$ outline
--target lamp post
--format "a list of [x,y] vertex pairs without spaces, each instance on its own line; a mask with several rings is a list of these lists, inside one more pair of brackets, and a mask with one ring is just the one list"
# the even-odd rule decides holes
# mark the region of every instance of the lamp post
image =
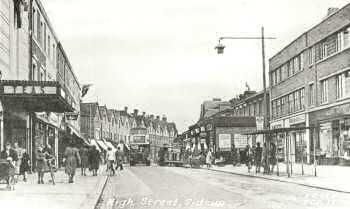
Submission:
[[[268,129],[269,127],[269,112],[267,96],[266,83],[266,78],[265,71],[266,73],[265,58],[265,39],[277,39],[273,37],[265,37],[264,34],[264,27],[262,27],[261,30],[261,36],[259,37],[220,37],[218,43],[218,45],[214,48],[216,49],[218,54],[223,54],[224,52],[225,47],[221,42],[221,41],[226,39],[241,40],[261,40],[262,52],[262,59],[263,87],[265,108],[264,111],[265,116],[264,119],[264,129]],[[267,143],[266,145],[267,151],[269,151],[269,147]]]

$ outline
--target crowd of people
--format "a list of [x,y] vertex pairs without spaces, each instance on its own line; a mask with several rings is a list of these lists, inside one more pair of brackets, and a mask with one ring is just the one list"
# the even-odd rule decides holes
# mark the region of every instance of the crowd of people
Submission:
[[252,147],[248,144],[246,145],[245,149],[240,151],[234,147],[232,148],[231,153],[231,157],[233,165],[234,166],[236,166],[243,162],[245,163],[248,169],[249,173],[254,165],[255,166],[255,170],[256,174],[261,172],[261,167],[263,168],[263,172],[264,174],[273,173],[275,167],[277,163],[276,150],[276,145],[273,143],[269,143],[269,148],[265,142],[262,147],[259,141],[257,144]]
[[[97,176],[101,163],[107,162],[107,169],[110,169],[114,174],[117,169],[123,170],[123,153],[118,146],[117,151],[113,151],[109,147],[106,155],[98,150],[96,146],[84,145],[78,145],[74,140],[70,140],[63,154],[64,158],[62,163],[64,167],[64,170],[68,177],[68,183],[73,183],[76,171],[80,166],[81,172],[81,176],[87,176],[87,170],[91,172],[92,176]],[[6,143],[5,148],[0,154],[0,159],[5,160],[9,163],[10,168],[15,172],[15,180],[18,181],[20,176],[23,176],[23,181],[27,182],[27,174],[32,172],[30,156],[27,152],[27,150],[23,148],[16,141],[14,144]],[[55,155],[50,145],[48,143],[46,146],[38,145],[35,154],[35,170],[37,173],[37,184],[44,184],[44,177],[45,173],[50,173],[50,182],[55,184],[55,178],[54,174],[57,170],[56,165],[56,160]],[[113,166],[116,162],[115,170]],[[7,184],[10,186],[8,180]]]

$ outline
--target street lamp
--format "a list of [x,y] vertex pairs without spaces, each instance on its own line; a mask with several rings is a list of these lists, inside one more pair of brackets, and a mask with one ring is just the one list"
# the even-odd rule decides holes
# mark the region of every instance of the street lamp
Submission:
[[[263,81],[264,101],[265,105],[265,109],[264,114],[265,112],[264,123],[264,129],[268,129],[269,127],[269,113],[267,96],[266,87],[265,62],[265,39],[277,39],[273,37],[265,37],[264,34],[264,27],[262,27],[261,30],[261,36],[259,37],[220,37],[218,41],[218,45],[214,48],[216,49],[218,54],[223,54],[225,46],[220,42],[225,39],[244,40],[261,40],[262,42],[262,59]],[[269,146],[267,144],[267,151],[269,150]]]

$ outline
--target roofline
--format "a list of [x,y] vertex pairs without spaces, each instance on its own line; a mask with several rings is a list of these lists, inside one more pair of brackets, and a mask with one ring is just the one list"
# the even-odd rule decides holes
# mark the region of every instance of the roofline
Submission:
[[[53,28],[53,27],[49,18],[43,5],[42,4],[41,0],[33,0],[36,1],[37,4],[47,23],[47,24],[51,31],[57,43],[58,41],[59,43],[59,40],[57,34]],[[31,11],[29,12],[32,12],[32,7],[31,9],[30,7]]]
[[340,8],[336,11],[329,15],[325,18],[323,19],[315,25],[313,26],[309,29],[304,32],[295,39],[288,44],[279,51],[274,55],[270,58],[269,57],[269,61],[274,58],[278,55],[288,47],[290,46],[301,37],[304,35],[306,35],[312,30],[327,20],[331,17],[333,16],[348,6],[350,6],[350,3],[347,3],[347,4]]

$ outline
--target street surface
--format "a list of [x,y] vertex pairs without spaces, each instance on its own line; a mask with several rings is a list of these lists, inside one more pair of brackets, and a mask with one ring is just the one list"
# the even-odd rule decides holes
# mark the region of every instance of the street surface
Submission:
[[302,208],[311,209],[315,208],[320,209],[327,209],[350,208],[350,194],[329,191],[311,188],[297,185],[249,177],[240,176],[218,172],[202,169],[191,169],[171,167],[146,167],[141,166],[135,167],[127,168],[118,175],[109,178],[105,189],[97,206],[98,209],[126,208],[130,209],[147,208],[151,209],[156,208],[194,208],[203,209],[207,208],[252,209],[297,209]]

